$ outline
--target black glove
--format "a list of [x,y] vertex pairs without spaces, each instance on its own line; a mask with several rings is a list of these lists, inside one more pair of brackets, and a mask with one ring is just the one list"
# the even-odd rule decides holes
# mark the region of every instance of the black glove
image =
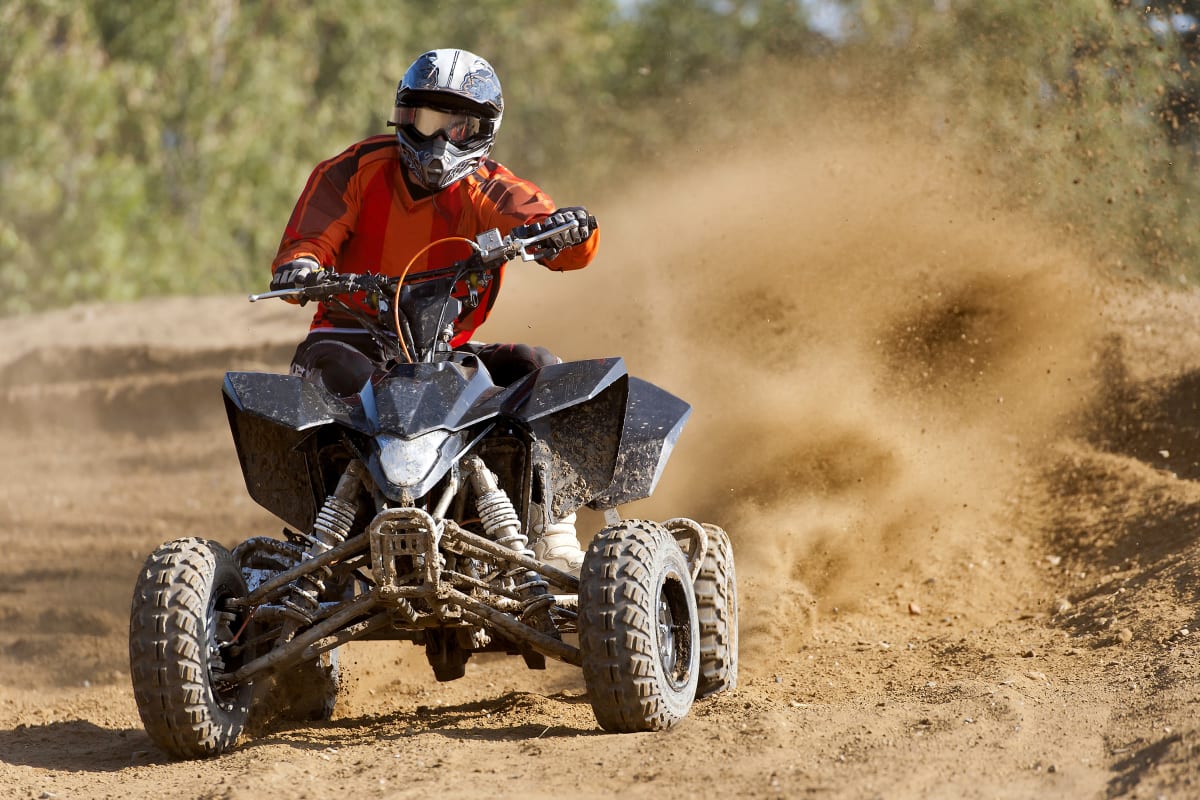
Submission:
[[556,253],[564,248],[582,243],[590,237],[596,228],[596,221],[594,217],[590,217],[584,207],[570,207],[557,210],[545,219],[522,227],[518,235],[522,238],[528,238],[547,230],[555,228],[577,219],[580,225],[572,229],[568,229],[538,243],[539,247]]
[[313,285],[322,269],[316,260],[309,257],[301,257],[282,264],[274,270],[269,288],[273,291],[294,289]]

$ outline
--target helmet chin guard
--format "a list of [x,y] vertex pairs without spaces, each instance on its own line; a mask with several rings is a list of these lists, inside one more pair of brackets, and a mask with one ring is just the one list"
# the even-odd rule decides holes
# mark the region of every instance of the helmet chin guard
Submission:
[[397,135],[400,145],[402,161],[413,182],[431,191],[439,191],[475,171],[491,149],[492,140],[468,149],[463,149],[447,141],[441,134],[417,143],[412,141],[403,129],[399,129]]
[[[491,150],[503,116],[503,102],[500,84],[494,70],[486,60],[465,50],[441,49],[424,53],[408,68],[397,89],[392,123],[396,128],[403,162],[413,182],[430,191],[439,191],[475,171]],[[429,108],[444,112],[462,112],[478,118],[480,134],[467,141],[455,144],[444,130],[426,136],[410,122],[414,115],[401,111],[415,108]]]

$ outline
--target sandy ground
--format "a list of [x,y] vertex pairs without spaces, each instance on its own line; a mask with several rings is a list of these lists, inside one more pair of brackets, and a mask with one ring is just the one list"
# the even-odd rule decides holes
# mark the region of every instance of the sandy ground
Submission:
[[219,398],[225,369],[282,369],[305,326],[305,310],[224,297],[79,307],[0,323],[0,797],[22,798],[511,797],[1063,798],[1200,796],[1200,661],[1196,526],[1200,519],[1200,295],[1146,286],[1098,271],[1083,245],[996,207],[950,163],[933,172],[922,154],[878,149],[849,137],[782,164],[652,180],[642,192],[595,205],[605,231],[604,254],[589,271],[563,276],[514,267],[488,338],[546,342],[567,358],[625,354],[633,371],[689,399],[697,408],[657,496],[627,513],[654,517],[689,515],[726,526],[737,551],[742,606],[741,683],[737,690],[697,704],[680,727],[665,734],[607,735],[596,726],[577,670],[557,663],[538,673],[512,658],[473,658],[462,681],[437,684],[419,650],[400,643],[361,643],[347,647],[348,686],[331,723],[281,729],[213,761],[170,763],[142,731],[129,684],[126,643],[129,599],[140,562],[163,540],[205,535],[228,545],[281,527],[246,497]]

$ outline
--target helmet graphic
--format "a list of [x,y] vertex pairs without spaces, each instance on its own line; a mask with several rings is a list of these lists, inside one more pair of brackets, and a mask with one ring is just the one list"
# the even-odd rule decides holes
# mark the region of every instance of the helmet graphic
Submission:
[[398,86],[391,125],[396,127],[403,162],[414,182],[431,191],[437,191],[472,173],[491,150],[503,116],[503,100],[499,81],[490,63],[475,54],[460,49],[440,49],[424,53],[409,67]]

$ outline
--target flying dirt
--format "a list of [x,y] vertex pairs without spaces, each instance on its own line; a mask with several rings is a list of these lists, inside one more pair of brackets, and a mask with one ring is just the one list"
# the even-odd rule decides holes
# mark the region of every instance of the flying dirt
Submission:
[[422,653],[404,643],[354,643],[345,649],[348,684],[332,722],[282,727],[214,761],[172,763],[149,742],[134,707],[125,655],[130,597],[144,554],[166,539],[200,535],[231,546],[252,535],[279,535],[280,523],[246,498],[219,393],[225,370],[283,369],[309,315],[229,296],[87,306],[5,321],[0,452],[0,791],[7,796],[256,797],[271,792],[315,797],[350,791],[382,796],[629,796],[864,797],[1191,796],[1197,746],[1195,524],[1200,517],[1200,444],[1193,401],[1200,371],[1200,298],[1102,274],[1082,242],[1005,207],[995,191],[931,140],[913,144],[845,128],[797,135],[789,158],[726,163],[697,175],[649,175],[629,192],[594,204],[605,242],[592,268],[564,275],[514,265],[485,337],[545,344],[567,359],[624,355],[631,370],[693,403],[694,411],[655,496],[625,508],[625,517],[686,514],[727,528],[737,554],[741,597],[741,679],[737,690],[697,704],[686,721],[670,733],[604,734],[595,723],[576,672],[561,667],[529,672],[505,660],[472,659],[464,680],[436,684]]

